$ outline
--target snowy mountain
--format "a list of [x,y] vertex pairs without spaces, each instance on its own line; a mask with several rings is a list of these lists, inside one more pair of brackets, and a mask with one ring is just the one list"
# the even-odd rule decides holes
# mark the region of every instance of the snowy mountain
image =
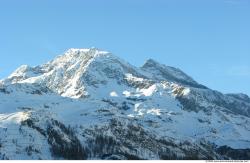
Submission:
[[243,94],[224,94],[210,89],[198,83],[189,76],[177,68],[166,66],[150,59],[141,67],[134,66],[108,52],[93,48],[88,49],[70,49],[64,54],[45,64],[34,67],[24,65],[20,67],[7,78],[0,81],[0,159],[250,159],[250,98]]

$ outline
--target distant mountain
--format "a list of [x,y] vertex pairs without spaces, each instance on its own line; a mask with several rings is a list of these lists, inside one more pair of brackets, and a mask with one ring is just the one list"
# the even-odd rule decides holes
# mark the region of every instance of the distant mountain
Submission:
[[198,83],[179,69],[167,66],[150,59],[141,67],[134,66],[108,52],[93,48],[88,49],[70,49],[64,54],[45,64],[34,67],[24,65],[20,67],[7,78],[0,81],[0,159],[206,159],[250,159],[250,98],[243,94],[223,94]]

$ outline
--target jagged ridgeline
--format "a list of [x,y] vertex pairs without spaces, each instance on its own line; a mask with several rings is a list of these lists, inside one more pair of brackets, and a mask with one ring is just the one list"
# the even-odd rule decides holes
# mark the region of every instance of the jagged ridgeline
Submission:
[[222,94],[199,83],[177,68],[167,66],[150,59],[141,67],[136,67],[117,57],[111,53],[94,48],[88,49],[70,49],[50,62],[38,66],[32,67],[25,65],[21,66],[8,77],[0,81],[0,159],[71,159],[75,160],[94,159],[120,159],[124,160],[155,159],[173,160],[178,159],[200,159],[205,160],[222,159],[250,159],[250,98],[243,94]]

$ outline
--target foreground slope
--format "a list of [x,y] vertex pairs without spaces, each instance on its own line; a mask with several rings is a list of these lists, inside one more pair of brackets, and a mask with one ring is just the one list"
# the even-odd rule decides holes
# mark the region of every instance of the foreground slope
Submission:
[[7,78],[0,81],[0,159],[7,159],[250,159],[250,98],[243,94],[224,94],[210,89],[198,83],[179,69],[163,65],[151,59],[147,60],[141,68],[135,67],[108,52],[92,48],[90,49],[70,49],[66,53],[43,65],[32,67],[25,65],[21,66]]

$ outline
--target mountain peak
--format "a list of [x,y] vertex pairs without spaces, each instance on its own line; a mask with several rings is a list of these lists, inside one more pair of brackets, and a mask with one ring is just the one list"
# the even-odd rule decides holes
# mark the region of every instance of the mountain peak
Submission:
[[[225,159],[236,156],[232,159],[247,159],[250,145],[250,117],[250,104],[249,97],[243,94],[226,95],[210,89],[204,89],[190,77],[180,70],[173,67],[166,66],[150,59],[140,68],[135,67],[108,52],[103,51],[96,48],[88,49],[70,49],[60,56],[45,64],[34,67],[25,65],[20,67],[8,78],[4,82],[0,81],[0,140],[1,144],[0,159],[17,159],[21,158],[30,159],[77,159],[81,158],[88,159],[151,159],[188,158],[200,159],[207,158],[216,159],[220,158]],[[230,152],[228,157],[216,151]],[[202,151],[190,153],[186,151]]]
[[79,53],[77,54],[84,53],[99,54],[106,54],[111,53],[106,51],[105,51],[95,47],[90,47],[92,48],[72,48],[68,49],[65,53],[65,55],[72,53]]
[[146,67],[156,65],[160,65],[160,63],[150,58],[148,59],[147,59],[145,63],[144,63],[142,67]]
[[71,48],[68,50],[62,55],[58,56],[55,60],[58,60],[69,61],[73,59],[74,62],[76,58],[77,59],[91,58],[95,58],[101,56],[110,56],[111,54],[110,52],[104,51],[100,49],[93,47],[89,48],[85,48],[79,49],[75,48]]
[[104,85],[109,82],[122,82],[126,73],[137,74],[136,68],[129,64],[124,61],[118,57],[114,56],[112,53],[95,48],[91,48],[87,49],[80,49],[72,48],[66,51],[64,54],[57,57],[51,61],[45,64],[36,67],[22,66],[15,71],[4,83],[37,83],[45,85],[54,92],[59,94],[63,96],[78,98],[87,95],[89,91],[96,91],[96,88],[100,87]]
[[165,64],[160,64],[160,63],[152,59],[148,59],[141,68],[143,70],[150,73],[151,74],[153,74],[153,78],[159,80],[166,80],[179,83],[182,84],[194,87],[203,88],[207,88],[204,86],[199,84],[189,76],[179,69],[174,67],[163,65]]

